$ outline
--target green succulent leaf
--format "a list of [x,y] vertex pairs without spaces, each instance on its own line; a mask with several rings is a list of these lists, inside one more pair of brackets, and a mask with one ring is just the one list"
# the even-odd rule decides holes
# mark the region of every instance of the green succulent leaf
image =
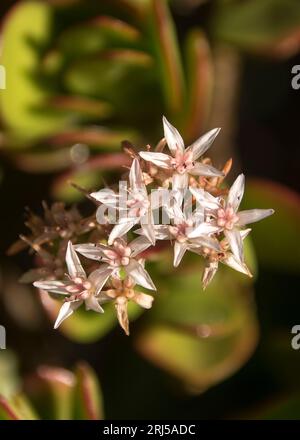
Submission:
[[150,361],[179,379],[187,388],[197,392],[202,391],[231,375],[247,361],[256,346],[258,332],[250,284],[241,282],[239,278],[227,277],[227,267],[218,274],[218,279],[209,287],[205,293],[200,289],[200,276],[195,273],[185,273],[173,276],[169,286],[164,286],[157,297],[152,313],[148,312],[148,320],[144,330],[137,337],[136,344],[138,351]]
[[100,385],[94,372],[86,363],[81,363],[77,365],[75,373],[77,378],[74,399],[75,406],[74,411],[74,419],[78,420],[98,420],[103,419],[103,410],[102,393],[100,387]]
[[244,49],[260,49],[270,47],[279,40],[298,28],[300,23],[300,4],[298,0],[263,0],[250,0],[242,2],[235,0],[233,1],[219,0],[215,7],[212,22],[212,30],[215,37],[235,45]]
[[299,238],[300,210],[299,196],[294,192],[283,185],[266,180],[256,179],[251,179],[247,181],[246,190],[243,203],[243,209],[260,208],[267,208],[272,207],[275,211],[274,215],[264,221],[252,225],[252,235],[259,262],[267,267],[282,271],[298,273],[300,266],[300,249],[298,245]]
[[50,92],[35,79],[38,73],[41,48],[47,44],[50,33],[51,21],[51,9],[46,2],[28,1],[19,2],[5,18],[2,36],[4,42],[1,62],[6,68],[6,89],[1,92],[0,106],[3,119],[8,131],[16,141],[11,144],[20,147],[30,147],[32,139],[50,133],[63,127],[65,123],[65,116],[39,111],[40,106],[45,102]]

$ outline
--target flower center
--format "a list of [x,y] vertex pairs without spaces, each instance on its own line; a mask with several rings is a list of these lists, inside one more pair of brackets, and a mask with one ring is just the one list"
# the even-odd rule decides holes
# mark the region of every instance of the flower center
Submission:
[[192,151],[187,151],[183,153],[179,150],[177,150],[174,158],[171,159],[171,165],[179,174],[183,174],[189,171],[194,168],[195,164],[193,158],[193,156]]
[[115,267],[123,266],[127,266],[129,264],[130,260],[130,256],[132,252],[130,247],[118,240],[115,240],[113,244],[112,249],[106,250],[105,249],[104,253],[107,258],[109,265]]
[[148,198],[144,195],[138,192],[132,193],[134,192],[130,193],[130,198],[126,203],[129,209],[129,213],[128,217],[140,217],[144,215],[147,211],[150,205]]
[[217,214],[217,225],[224,228],[225,229],[231,230],[238,221],[238,217],[235,212],[231,206],[227,206],[229,207],[218,209]]
[[93,287],[92,283],[86,279],[79,277],[75,277],[77,278],[72,279],[71,283],[67,286],[66,287],[67,292],[71,295],[64,300],[68,301],[72,301],[81,299],[83,300],[85,299],[92,293]]

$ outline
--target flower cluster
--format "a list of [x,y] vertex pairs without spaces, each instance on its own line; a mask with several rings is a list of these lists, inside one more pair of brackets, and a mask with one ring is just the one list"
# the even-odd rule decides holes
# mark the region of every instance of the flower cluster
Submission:
[[[88,194],[98,207],[94,217],[89,223],[94,228],[97,223],[101,231],[98,235],[85,240],[86,234],[70,235],[66,248],[65,258],[68,274],[63,278],[59,279],[48,271],[46,278],[34,282],[34,286],[55,295],[63,295],[64,301],[55,324],[55,329],[78,308],[84,303],[86,308],[100,313],[104,312],[102,305],[109,301],[114,302],[119,322],[125,332],[129,334],[127,306],[129,301],[133,301],[145,309],[152,308],[153,297],[147,293],[137,290],[137,286],[154,292],[156,288],[145,266],[146,249],[155,247],[158,241],[164,240],[173,247],[175,268],[179,265],[186,252],[193,252],[203,257],[206,263],[202,279],[204,289],[210,283],[217,271],[220,262],[251,277],[244,258],[243,241],[251,230],[245,226],[273,214],[273,209],[238,211],[244,193],[245,179],[243,174],[239,175],[229,190],[223,187],[223,182],[231,167],[231,161],[227,162],[221,171],[213,167],[209,158],[203,156],[212,144],[221,129],[213,129],[186,148],[179,132],[163,117],[164,138],[152,152],[150,147],[138,153],[129,148],[128,152],[132,158],[132,162],[127,179],[117,192],[107,188]],[[167,145],[170,155],[163,152]],[[41,250],[36,243],[34,249],[38,252]]]

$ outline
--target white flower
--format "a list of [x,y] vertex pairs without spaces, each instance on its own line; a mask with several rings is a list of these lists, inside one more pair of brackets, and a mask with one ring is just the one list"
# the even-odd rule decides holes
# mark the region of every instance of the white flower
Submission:
[[76,251],[88,258],[103,262],[105,267],[110,271],[112,275],[120,275],[120,270],[124,270],[127,276],[132,277],[137,284],[151,290],[156,290],[156,288],[148,273],[136,257],[142,252],[152,245],[146,237],[141,236],[133,240],[131,243],[127,244],[125,240],[120,238],[116,239],[111,246],[105,245],[100,243],[98,244],[91,243],[75,245]]
[[242,264],[244,263],[244,258],[242,238],[240,228],[245,226],[248,224],[256,222],[273,214],[275,210],[271,209],[252,209],[238,212],[239,207],[244,193],[245,179],[244,175],[240,174],[231,187],[226,200],[222,197],[216,198],[210,195],[209,200],[204,200],[202,192],[196,189],[191,189],[191,191],[197,200],[205,206],[207,215],[212,217],[211,224],[218,227],[218,232],[223,232],[230,246],[232,252],[236,259]]
[[[209,258],[209,264],[205,267],[202,278],[203,288],[204,290],[214,277],[218,269],[219,262],[220,262],[232,268],[237,271],[252,277],[252,275],[249,269],[246,264],[239,261],[237,259],[232,253],[228,251],[229,243],[225,237],[220,243],[222,250],[220,253],[211,252],[208,248],[205,256]],[[247,237],[251,230],[250,228],[240,231],[241,237],[243,241]]]
[[[133,301],[140,306],[146,309],[151,309],[154,298],[150,295],[143,292],[137,291],[135,288],[136,283],[131,277],[127,277],[123,280],[117,277],[112,277],[111,282],[112,286],[113,287],[109,289],[102,292],[99,299],[101,303],[109,301],[114,301],[115,306],[119,323],[124,330],[127,335],[129,335],[128,303],[129,301]],[[144,266],[144,261],[139,259],[139,263]]]
[[54,326],[55,329],[79,307],[80,307],[84,302],[87,310],[93,310],[100,313],[103,313],[103,309],[100,305],[98,296],[103,286],[111,274],[111,270],[106,267],[101,267],[93,272],[87,277],[78,257],[71,242],[69,240],[66,255],[66,262],[69,274],[68,279],[64,281],[51,280],[47,281],[37,281],[33,283],[35,287],[52,293],[65,295],[65,301],[60,310]]
[[198,176],[217,177],[224,176],[224,173],[209,165],[198,162],[194,162],[206,152],[213,142],[218,134],[220,130],[219,128],[213,129],[201,137],[186,149],[183,140],[177,129],[170,124],[165,117],[163,117],[164,135],[171,153],[171,156],[160,152],[140,152],[139,154],[144,160],[149,161],[161,168],[173,171],[172,180],[172,188],[175,189],[185,188],[188,186],[189,174]]
[[[205,247],[217,251],[221,250],[218,242],[219,241],[209,236],[219,229],[219,228],[204,221],[204,215],[202,209],[191,211],[186,205],[182,210],[183,198],[183,191],[173,191],[174,203],[170,208],[165,207],[169,216],[172,221],[172,225],[158,225],[154,227],[157,240],[171,240],[174,244],[174,259],[173,263],[176,268],[179,265],[186,251],[191,251],[201,255],[201,248]],[[135,232],[139,234],[144,234],[141,229]],[[194,233],[197,229],[197,234]]]
[[[115,239],[123,236],[134,226],[139,223],[141,224],[144,234],[153,245],[155,244],[154,223],[152,210],[158,208],[160,198],[155,196],[152,192],[151,200],[147,192],[139,162],[137,159],[134,159],[129,174],[129,182],[130,186],[128,190],[128,197],[126,201],[126,212],[120,205],[122,204],[121,195],[117,194],[110,190],[102,190],[89,194],[94,198],[108,207],[114,207],[122,211],[123,216],[119,220],[112,230],[109,236],[108,243],[112,244]],[[157,200],[157,206],[155,204]]]

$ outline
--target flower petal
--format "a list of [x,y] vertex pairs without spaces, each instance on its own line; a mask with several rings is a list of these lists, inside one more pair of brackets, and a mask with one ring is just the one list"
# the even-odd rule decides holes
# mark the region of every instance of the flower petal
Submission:
[[194,167],[190,170],[190,174],[199,176],[212,177],[223,177],[224,173],[210,165],[205,164],[198,162],[196,162]]
[[82,278],[86,278],[86,274],[82,266],[78,256],[70,240],[68,243],[66,255],[66,262],[68,269],[68,271],[72,279],[73,278],[79,277]]
[[218,209],[220,206],[219,198],[212,195],[203,189],[201,188],[195,188],[189,187],[190,191],[202,208],[207,209]]
[[91,296],[85,300],[85,304],[86,310],[92,310],[98,313],[104,313],[104,311],[103,309],[100,305],[98,300],[95,296]]
[[247,267],[245,263],[242,263],[237,260],[234,255],[230,253],[225,258],[221,260],[223,264],[224,264],[232,268],[237,271],[245,274],[251,277],[252,277],[252,275],[248,267]]
[[60,294],[68,294],[67,290],[66,292],[66,287],[69,283],[68,282],[58,281],[52,280],[54,281],[37,281],[32,284],[37,288],[53,293]]
[[170,163],[171,157],[168,155],[163,153],[153,152],[146,152],[142,151],[138,154],[146,161],[148,161],[152,163],[161,168],[168,169],[170,168]]
[[180,174],[176,172],[175,171],[172,177],[172,189],[175,190],[180,190],[184,189],[188,187],[188,183],[189,179],[188,173]]
[[129,265],[124,267],[125,271],[126,271],[127,275],[131,276],[137,284],[148,289],[152,290],[156,290],[156,288],[153,282],[148,273],[143,267],[140,263],[133,259],[132,258],[129,264]]
[[197,159],[205,153],[210,147],[214,141],[221,129],[220,128],[216,128],[211,130],[202,136],[193,143],[188,147],[188,150],[192,150],[193,154],[193,159],[195,160]]
[[243,197],[245,184],[245,178],[244,174],[240,174],[236,179],[230,189],[228,194],[227,203],[229,205],[233,208],[236,213],[238,209],[240,204]]
[[129,243],[129,246],[132,250],[131,258],[132,256],[132,258],[136,256],[151,246],[151,243],[146,236],[141,236],[134,239],[134,240]]
[[90,195],[91,197],[107,206],[111,206],[115,207],[118,205],[119,195],[117,194],[112,190],[108,188],[104,188],[96,192],[91,193]]
[[176,155],[175,154],[178,149],[183,153],[185,148],[184,146],[184,142],[180,134],[176,128],[169,123],[169,122],[164,115],[163,118],[164,136],[165,138],[172,155]]
[[239,220],[237,225],[242,226],[259,221],[273,214],[275,210],[271,209],[250,209],[252,210],[248,210],[240,211],[238,214]]
[[202,235],[207,235],[218,232],[222,229],[220,227],[210,223],[206,222],[202,222],[197,226],[190,232],[186,235],[190,238],[196,238]]
[[79,307],[80,307],[83,302],[84,301],[67,301],[69,302],[64,302],[60,310],[55,323],[54,325],[54,329],[57,329],[61,323],[71,315],[72,315],[75,310]]
[[187,243],[180,243],[177,241],[175,241],[174,246],[174,257],[173,261],[174,267],[178,267],[188,247]]
[[84,244],[79,244],[74,246],[75,250],[79,253],[86,257],[86,258],[98,261],[99,261],[103,258],[102,247],[105,248],[108,246],[101,245],[94,243],[86,243]]
[[217,271],[218,267],[218,261],[213,261],[215,262],[210,262],[208,266],[205,267],[202,277],[202,280],[203,290],[205,290],[214,277]]
[[129,174],[129,180],[131,189],[135,191],[141,191],[146,195],[147,195],[147,191],[144,182],[143,176],[140,165],[139,160],[135,158],[132,163]]
[[240,231],[236,229],[231,229],[233,230],[226,230],[225,229],[224,234],[228,241],[231,250],[233,254],[240,263],[243,264],[244,262],[243,244],[241,236]]
[[129,333],[129,323],[127,305],[128,305],[127,300],[124,299],[124,302],[116,302],[115,305],[117,316],[120,326],[122,327],[128,337]]
[[94,271],[89,275],[88,280],[92,282],[92,283],[95,287],[95,297],[99,294],[103,287],[106,282],[111,275],[113,271],[113,268],[109,267],[109,265],[108,264],[104,264],[100,266],[100,268]]
[[154,298],[150,295],[146,294],[142,292],[135,292],[135,294],[133,298],[131,299],[135,302],[140,306],[146,309],[150,309],[152,306],[152,305]]
[[110,233],[108,240],[108,244],[112,244],[113,243],[115,239],[122,237],[138,222],[139,218],[138,218],[134,220],[130,219],[122,219],[122,221],[118,224],[116,224]]

